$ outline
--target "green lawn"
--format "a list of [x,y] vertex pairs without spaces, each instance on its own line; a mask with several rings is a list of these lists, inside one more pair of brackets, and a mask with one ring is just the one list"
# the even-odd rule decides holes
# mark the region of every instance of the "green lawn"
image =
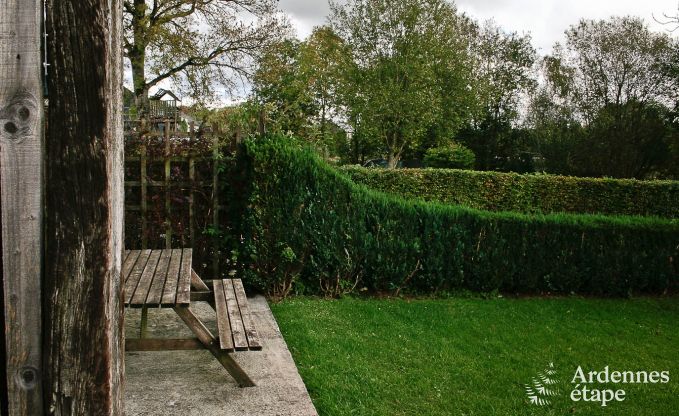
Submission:
[[[336,301],[305,298],[295,298],[271,306],[316,407],[321,415],[633,415],[679,415],[679,298],[623,300],[569,298],[547,299],[513,299],[375,300],[345,299]],[[625,401],[609,403],[604,409],[597,403],[572,402],[569,396],[574,386],[571,381],[579,365],[586,371],[608,368],[612,371],[670,371],[670,382],[665,384],[597,384],[589,387],[626,391]],[[561,393],[549,405],[541,407],[529,404],[523,387],[550,363],[554,363]]]

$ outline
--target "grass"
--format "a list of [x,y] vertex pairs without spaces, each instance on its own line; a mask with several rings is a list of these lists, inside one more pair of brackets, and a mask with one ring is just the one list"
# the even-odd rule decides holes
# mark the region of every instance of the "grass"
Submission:
[[[271,306],[276,318],[320,415],[477,415],[679,415],[679,298],[621,300],[569,298],[497,299],[488,300],[460,298],[437,300],[360,299],[324,300],[308,298],[295,298]],[[670,371],[670,382],[665,384],[596,384],[596,388],[626,390],[626,400],[602,407],[597,403],[572,402],[568,396],[573,388],[571,381],[579,365],[585,370],[622,370]],[[541,407],[529,404],[523,387],[552,361],[561,392],[550,405]]]

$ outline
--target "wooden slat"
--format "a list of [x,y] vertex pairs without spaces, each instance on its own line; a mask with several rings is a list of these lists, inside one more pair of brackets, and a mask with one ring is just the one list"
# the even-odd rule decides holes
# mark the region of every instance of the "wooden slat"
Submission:
[[176,305],[190,305],[190,296],[191,274],[192,249],[182,249],[182,259],[179,274],[179,279],[177,289]]
[[156,269],[154,275],[153,281],[148,294],[145,304],[148,306],[160,306],[167,275],[172,252],[171,250],[162,250],[160,254],[160,258]]
[[125,252],[125,258],[121,270],[121,281],[126,282],[128,277],[132,271],[133,267],[142,252],[138,250],[133,251],[129,250]]
[[225,294],[222,280],[216,280],[214,283],[215,311],[216,310],[218,333],[219,333],[220,348],[229,351],[234,351],[234,346],[230,324],[227,309]]
[[125,341],[125,351],[166,351],[189,350],[198,350],[207,348],[200,342],[199,338],[177,339],[149,339],[127,338]]
[[151,253],[151,250],[142,250],[128,278],[125,283],[124,292],[125,305],[128,306],[135,292],[137,287],[143,271],[147,263]]
[[231,330],[234,342],[234,346],[236,350],[248,350],[248,344],[243,324],[231,279],[223,279],[224,292],[226,300],[227,310],[229,317],[229,321],[231,325]]
[[162,306],[174,306],[176,300],[177,288],[179,277],[179,272],[181,264],[182,254],[182,249],[173,249],[171,252],[171,260],[168,269],[166,281],[161,301]]
[[131,299],[130,304],[132,306],[142,306],[144,305],[155,275],[155,271],[159,261],[161,252],[160,250],[152,250],[148,261],[140,279],[134,294]]
[[250,349],[257,350],[261,350],[262,345],[251,315],[248,302],[241,279],[232,279],[236,298],[237,300],[248,343]]
[[[43,163],[45,159],[43,135],[43,110],[40,49],[41,3],[36,0],[0,0],[0,203],[2,254],[0,271],[3,275],[0,281],[4,288],[4,296],[0,296],[0,306],[3,310],[0,328],[5,336],[0,339],[5,341],[0,373],[5,379],[0,381],[0,414],[6,405],[11,416],[42,414],[42,382],[44,378],[42,363],[43,355],[41,346],[43,327],[41,273],[43,236],[42,232],[44,201]],[[4,396],[10,402],[2,404]]]

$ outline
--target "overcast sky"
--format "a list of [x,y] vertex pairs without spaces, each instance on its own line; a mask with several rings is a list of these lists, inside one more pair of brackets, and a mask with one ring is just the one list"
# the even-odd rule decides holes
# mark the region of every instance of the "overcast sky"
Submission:
[[[506,30],[531,34],[534,45],[542,55],[550,53],[553,44],[558,41],[562,41],[564,32],[569,26],[578,22],[581,18],[594,19],[603,19],[613,16],[635,15],[644,18],[650,25],[651,29],[661,31],[667,29],[654,21],[653,16],[661,17],[663,13],[676,14],[678,0],[456,0],[457,8],[480,21],[492,19]],[[308,36],[314,26],[326,23],[329,9],[327,0],[280,0],[279,7],[288,14],[301,39]]]

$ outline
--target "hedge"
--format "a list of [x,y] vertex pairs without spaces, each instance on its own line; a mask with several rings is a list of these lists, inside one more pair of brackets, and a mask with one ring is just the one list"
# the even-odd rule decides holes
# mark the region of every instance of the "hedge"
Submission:
[[484,292],[499,291],[511,293],[574,293],[604,295],[626,295],[630,293],[661,293],[678,288],[679,222],[674,220],[634,217],[610,217],[591,215],[499,213],[396,197],[355,184],[343,174],[321,161],[310,151],[296,147],[283,139],[270,139],[245,142],[234,175],[234,194],[240,196],[232,212],[239,243],[232,247],[234,257],[242,264],[243,277],[248,285],[278,296],[294,293],[335,295],[356,291],[425,294],[462,290]]
[[559,212],[589,214],[657,216],[667,218],[679,218],[679,181],[649,181],[567,177],[541,174],[526,175],[507,173],[433,169],[401,169],[397,170],[369,169],[351,166],[340,168],[356,182],[374,189],[410,198],[415,197],[449,204],[462,205],[483,210],[551,213]]

